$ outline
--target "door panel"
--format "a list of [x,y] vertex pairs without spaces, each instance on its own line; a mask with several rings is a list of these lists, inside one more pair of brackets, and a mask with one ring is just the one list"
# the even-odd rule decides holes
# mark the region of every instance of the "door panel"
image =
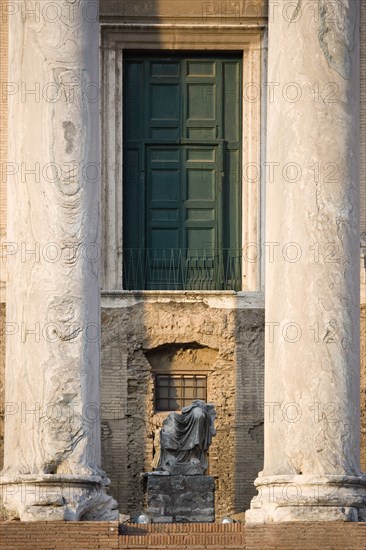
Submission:
[[209,84],[195,84],[188,84],[187,103],[187,124],[192,125],[194,121],[198,124],[204,121],[209,121],[213,124],[216,121],[215,112],[216,99],[215,94],[215,85]]
[[188,168],[186,172],[187,182],[187,201],[191,200],[194,201],[201,201],[205,202],[215,200],[216,191],[215,187],[216,174],[214,170],[204,167],[195,166],[194,168]]
[[193,60],[187,61],[186,68],[186,73],[188,77],[191,76],[195,77],[196,76],[207,76],[214,77],[215,75],[216,64],[214,60],[210,61]]
[[180,88],[178,84],[152,84],[150,91],[151,95],[150,96],[151,101],[150,110],[150,116],[151,122],[159,122],[160,123],[173,120],[176,125],[178,123],[177,116],[179,113],[180,101]]
[[179,180],[180,174],[179,169],[161,169],[154,167],[150,172],[151,177],[149,178],[147,187],[150,192],[150,202],[164,202],[179,201]]

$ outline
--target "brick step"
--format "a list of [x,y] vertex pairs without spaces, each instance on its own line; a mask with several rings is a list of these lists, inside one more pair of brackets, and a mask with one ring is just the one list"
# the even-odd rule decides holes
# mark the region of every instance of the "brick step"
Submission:
[[[366,550],[366,523],[321,522],[309,523],[292,523],[245,526],[241,524],[178,524],[170,525],[164,524],[143,526],[139,525],[126,525],[118,526],[118,522],[47,522],[27,523],[14,521],[10,522],[0,522],[0,550],[240,550]],[[238,536],[237,542],[233,536]]]
[[120,547],[128,549],[157,549],[161,550],[170,549],[179,550],[194,549],[229,550],[243,549],[245,546],[245,526],[242,524],[217,524],[213,523],[195,524],[185,524],[150,524],[146,525],[132,524],[120,526]]
[[120,534],[125,535],[147,535],[151,533],[167,533],[171,534],[180,533],[242,533],[245,531],[245,525],[242,523],[167,523],[161,523],[139,524],[129,523],[129,524],[120,524]]

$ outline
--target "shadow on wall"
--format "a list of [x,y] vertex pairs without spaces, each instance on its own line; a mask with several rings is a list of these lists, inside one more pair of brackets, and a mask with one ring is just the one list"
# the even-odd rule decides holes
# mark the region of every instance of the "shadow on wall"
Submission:
[[247,510],[250,506],[250,501],[256,494],[254,483],[259,471],[263,470],[264,435],[264,309],[242,309],[238,307],[235,311],[236,316],[235,331],[236,348],[235,353],[236,379],[236,402],[235,437],[236,444],[235,465],[235,507],[236,511]]
[[361,376],[360,384],[361,398],[361,468],[363,472],[366,472],[366,304],[362,304],[361,307]]
[[[142,350],[142,343],[145,339],[141,308],[122,307],[117,309],[102,309],[101,384],[101,422],[102,464],[111,481],[109,492],[118,501],[120,512],[134,516],[142,510],[143,489],[140,474],[145,471],[144,449],[149,446],[152,431],[147,419],[146,405],[147,385],[150,375],[150,367]],[[104,23],[125,22],[136,22],[146,11],[148,19],[152,19],[155,24],[159,22],[159,0],[150,0],[146,2],[138,2],[126,0],[100,0],[100,21]]]

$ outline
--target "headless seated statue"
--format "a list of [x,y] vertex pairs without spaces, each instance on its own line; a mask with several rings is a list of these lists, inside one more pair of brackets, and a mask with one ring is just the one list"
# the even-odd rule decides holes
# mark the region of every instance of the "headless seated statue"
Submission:
[[213,437],[216,433],[214,425],[215,416],[216,416],[214,405],[200,400],[194,400],[190,405],[183,408],[181,414],[173,412],[164,420],[160,435],[160,455],[157,467],[157,471],[163,471],[174,474],[196,475],[205,473],[207,469],[207,452]]

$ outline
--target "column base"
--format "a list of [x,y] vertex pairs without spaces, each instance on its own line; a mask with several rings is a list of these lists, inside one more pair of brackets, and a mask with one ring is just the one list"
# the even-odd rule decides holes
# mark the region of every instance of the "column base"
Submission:
[[287,476],[259,476],[254,482],[259,494],[252,500],[250,510],[246,511],[245,520],[246,524],[256,524],[290,522],[299,521],[303,522],[326,521],[366,521],[366,476],[353,476],[331,475],[318,476],[302,475]]
[[0,476],[0,494],[2,506],[8,519],[19,519],[23,521],[111,521],[118,520],[117,502],[106,493],[105,480],[99,476],[41,474],[37,475]]

